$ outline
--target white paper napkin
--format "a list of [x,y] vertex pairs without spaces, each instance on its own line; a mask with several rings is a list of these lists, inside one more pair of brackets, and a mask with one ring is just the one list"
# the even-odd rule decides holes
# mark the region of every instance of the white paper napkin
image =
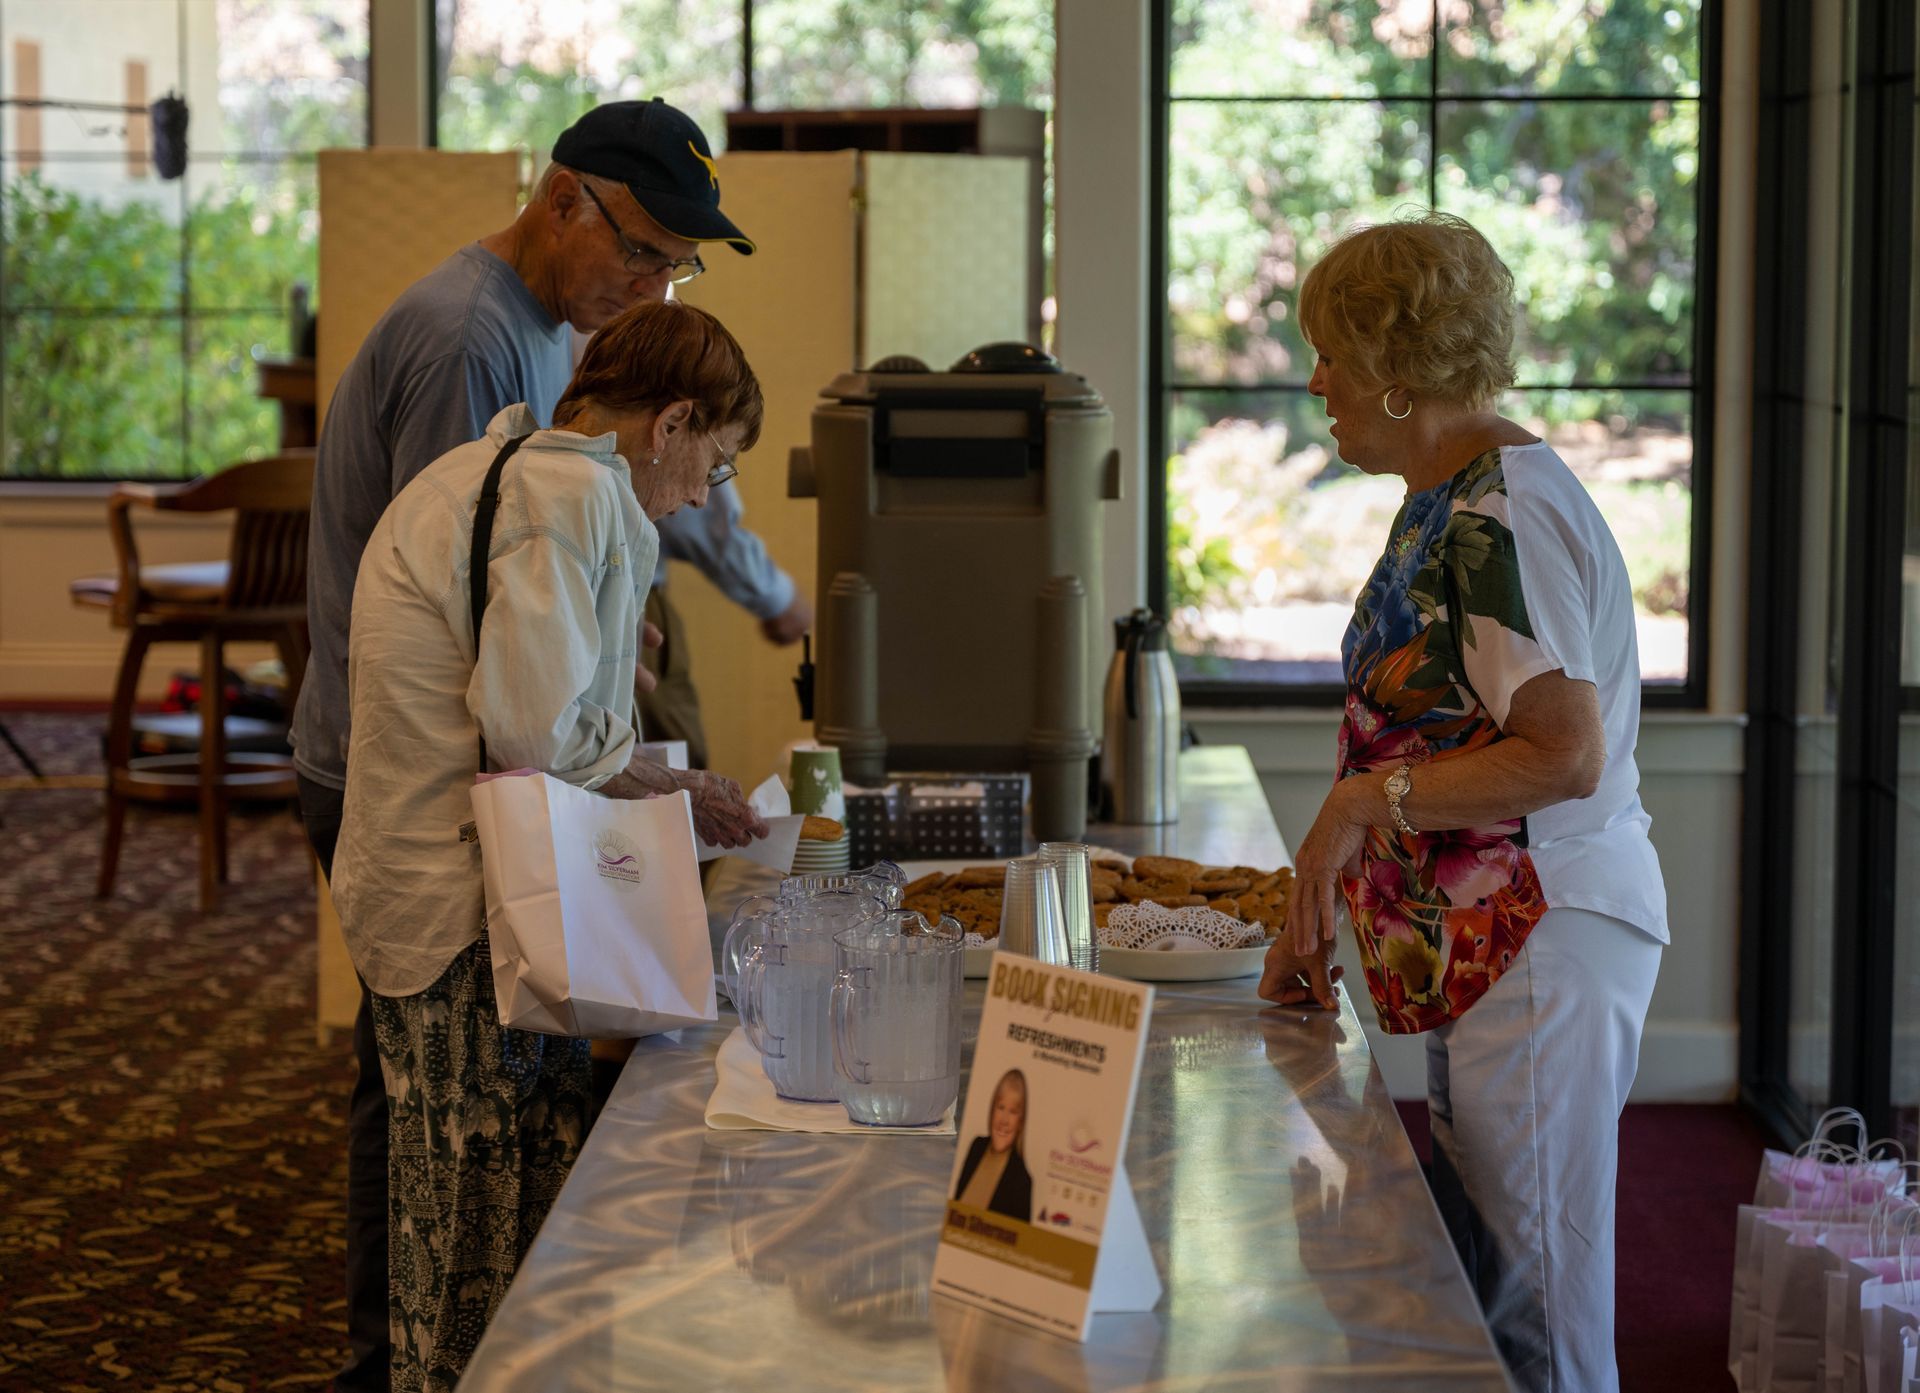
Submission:
[[956,1135],[954,1108],[950,1106],[938,1124],[919,1127],[869,1126],[852,1121],[841,1103],[799,1103],[779,1097],[763,1071],[758,1054],[738,1027],[723,1044],[718,1054],[716,1087],[705,1108],[705,1126],[718,1130],[767,1130],[821,1133],[928,1135]]
[[684,771],[689,769],[688,741],[683,740],[641,742],[637,747],[637,754],[641,757],[660,764],[669,769]]
[[777,776],[771,776],[749,795],[748,803],[768,824],[769,834],[741,848],[721,848],[700,839],[698,846],[698,860],[703,863],[728,855],[740,857],[785,873],[791,869],[805,816],[792,814],[789,796]]

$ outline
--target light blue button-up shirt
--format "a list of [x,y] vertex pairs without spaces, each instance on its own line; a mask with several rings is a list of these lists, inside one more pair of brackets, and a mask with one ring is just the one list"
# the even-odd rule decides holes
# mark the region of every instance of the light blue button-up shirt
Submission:
[[[492,769],[534,768],[579,787],[596,788],[628,764],[637,739],[634,688],[642,610],[658,554],[658,533],[641,508],[614,438],[540,429],[528,407],[516,404],[495,415],[484,438],[444,454],[403,489],[372,531],[355,583],[347,672],[353,740],[349,749],[344,814],[331,887],[350,954],[370,989],[393,997],[422,991],[481,933],[484,899],[478,847],[461,839],[483,733]],[[531,435],[504,468],[488,563],[489,596],[477,655],[472,635],[468,566],[474,513],[482,482],[501,446],[518,435]]]

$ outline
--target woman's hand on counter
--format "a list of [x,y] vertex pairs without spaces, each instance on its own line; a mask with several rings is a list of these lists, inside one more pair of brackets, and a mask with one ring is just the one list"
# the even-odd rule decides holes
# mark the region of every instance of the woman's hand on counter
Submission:
[[1295,953],[1287,935],[1282,933],[1269,947],[1257,993],[1261,998],[1283,1006],[1299,1006],[1313,1003],[1334,1010],[1339,1002],[1332,985],[1341,979],[1344,969],[1332,963],[1333,944],[1322,945],[1305,955]]
[[1302,958],[1329,950],[1337,937],[1338,875],[1358,873],[1368,824],[1357,810],[1348,780],[1332,788],[1315,821],[1294,855],[1295,882],[1288,906],[1286,933],[1292,952]]

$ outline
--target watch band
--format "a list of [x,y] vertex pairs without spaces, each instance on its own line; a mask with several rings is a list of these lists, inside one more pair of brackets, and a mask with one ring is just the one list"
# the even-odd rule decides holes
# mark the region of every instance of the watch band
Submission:
[[1390,775],[1384,787],[1390,813],[1395,825],[1400,832],[1410,836],[1415,834],[1415,830],[1406,819],[1401,803],[1403,796],[1411,790],[1411,763],[1403,764]]

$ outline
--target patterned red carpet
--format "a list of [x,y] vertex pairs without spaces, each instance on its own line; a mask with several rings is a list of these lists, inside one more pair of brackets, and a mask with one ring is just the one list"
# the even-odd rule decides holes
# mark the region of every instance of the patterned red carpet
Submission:
[[[286,811],[237,817],[231,838],[232,882],[220,913],[204,918],[195,909],[194,817],[189,811],[133,810],[115,899],[94,901],[102,795],[84,790],[0,789],[0,1389],[166,1393],[321,1387],[344,1354],[341,1286],[345,1095],[353,1070],[345,1041],[323,1052],[314,1042],[312,904],[302,832]],[[97,773],[99,717],[8,713],[7,724],[49,774]],[[0,775],[20,772],[0,747]]]

